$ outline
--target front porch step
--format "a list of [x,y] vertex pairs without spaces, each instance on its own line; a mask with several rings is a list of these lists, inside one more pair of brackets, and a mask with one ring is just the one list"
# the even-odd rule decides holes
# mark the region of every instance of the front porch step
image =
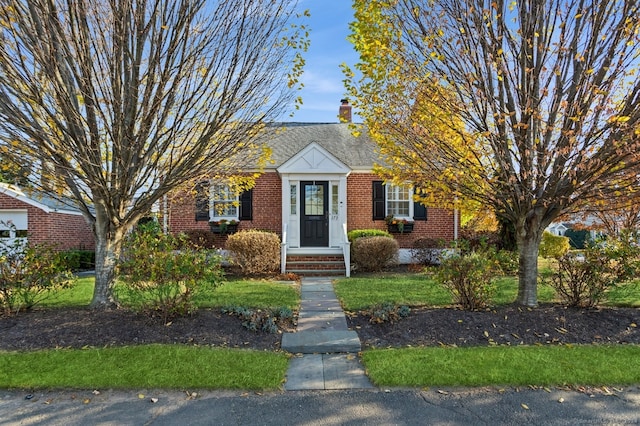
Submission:
[[286,263],[286,272],[291,272],[300,275],[305,275],[309,276],[314,275],[346,275],[346,270],[343,255],[288,255]]

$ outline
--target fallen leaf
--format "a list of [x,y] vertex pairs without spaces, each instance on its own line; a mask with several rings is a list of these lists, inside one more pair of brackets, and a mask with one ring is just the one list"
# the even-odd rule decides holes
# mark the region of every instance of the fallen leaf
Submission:
[[564,398],[560,397],[558,400],[559,403],[563,403],[564,402]]
[[46,405],[50,405],[53,401],[53,399],[48,399],[44,402]]
[[138,393],[138,398],[140,399],[144,399],[145,397],[145,395],[140,393],[139,395]]
[[436,391],[440,394],[447,395],[449,394],[449,392],[442,390],[440,390]]
[[522,403],[521,405],[523,409],[528,410],[529,410],[529,408],[526,404]]
[[89,404],[91,401],[91,399],[87,398],[83,400],[83,404]]

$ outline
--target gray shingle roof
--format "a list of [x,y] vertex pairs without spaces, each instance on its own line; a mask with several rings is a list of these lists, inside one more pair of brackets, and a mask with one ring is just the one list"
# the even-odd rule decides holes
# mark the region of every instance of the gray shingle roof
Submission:
[[278,125],[284,128],[266,143],[272,148],[272,163],[267,167],[272,168],[277,168],[314,141],[321,146],[350,168],[354,170],[371,170],[374,163],[379,161],[374,142],[363,132],[360,136],[355,137],[348,123],[282,123]]

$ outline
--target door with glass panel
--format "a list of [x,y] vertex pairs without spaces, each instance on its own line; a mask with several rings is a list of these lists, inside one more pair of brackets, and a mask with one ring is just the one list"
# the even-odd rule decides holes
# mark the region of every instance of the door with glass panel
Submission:
[[306,247],[327,247],[329,244],[329,212],[328,181],[307,181],[301,183],[301,246]]

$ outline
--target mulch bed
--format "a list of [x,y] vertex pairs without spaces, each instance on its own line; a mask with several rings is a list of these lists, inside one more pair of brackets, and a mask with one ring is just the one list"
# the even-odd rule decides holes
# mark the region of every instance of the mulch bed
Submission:
[[[534,310],[516,306],[506,306],[484,311],[470,312],[452,308],[415,308],[409,316],[395,323],[372,324],[366,314],[348,314],[348,323],[359,335],[364,347],[392,347],[452,345],[456,346],[585,343],[622,344],[640,344],[640,309],[625,308],[574,309],[553,305],[542,305]],[[0,350],[31,350],[49,348],[78,348],[160,343],[174,343],[263,350],[279,350],[281,335],[250,331],[243,327],[241,320],[215,309],[201,309],[192,316],[176,319],[168,324],[158,319],[152,319],[121,309],[98,311],[65,308],[22,312],[15,316],[0,316]],[[288,325],[280,332],[293,331],[295,325]]]

